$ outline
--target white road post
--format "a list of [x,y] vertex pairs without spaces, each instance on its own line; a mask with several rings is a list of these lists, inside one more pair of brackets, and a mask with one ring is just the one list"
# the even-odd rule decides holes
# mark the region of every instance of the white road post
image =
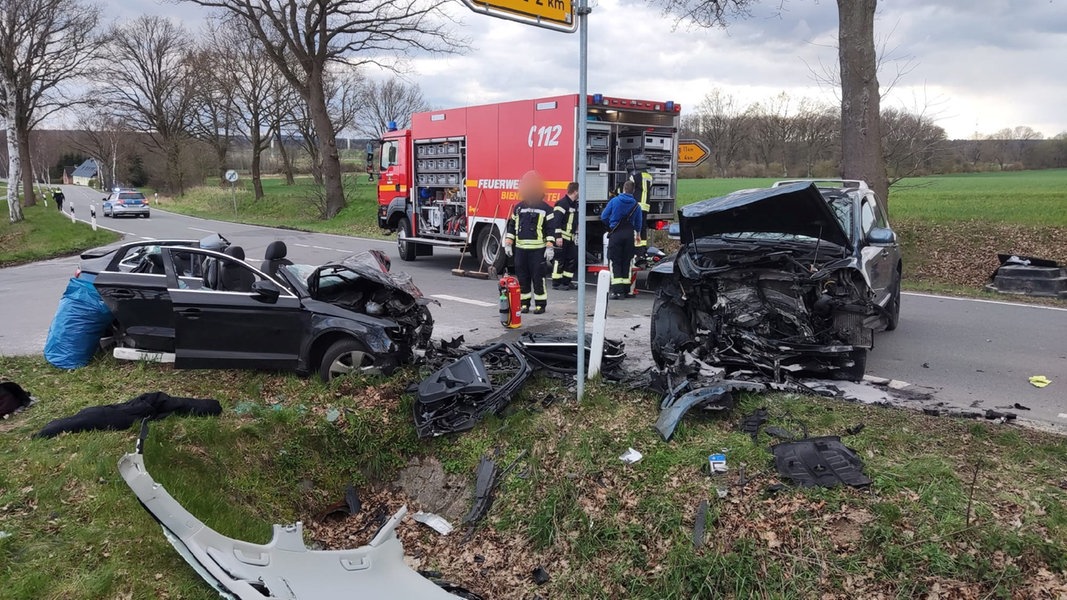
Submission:
[[97,225],[96,210],[95,203],[90,204],[90,220],[91,226],[93,231],[97,231]]
[[576,395],[579,402],[583,399],[584,391],[585,353],[586,261],[585,245],[587,241],[587,191],[586,186],[587,164],[585,156],[587,140],[588,102],[588,84],[587,80],[588,62],[588,16],[591,11],[587,0],[579,0],[577,10],[579,38],[579,89],[577,146],[578,170],[578,181],[582,187],[579,197],[578,260],[577,282],[578,286],[577,309],[577,383]]
[[73,203],[71,203],[73,202],[69,203],[69,211],[71,222],[74,223],[76,222],[75,213],[75,211]]
[[[609,271],[603,270],[598,273],[596,292],[596,298],[590,354],[588,377],[591,380],[599,375],[601,366],[604,344],[606,325],[606,314],[608,297],[611,281],[611,275]],[[585,352],[579,352],[580,357]],[[579,347],[584,349],[584,340],[583,345]]]

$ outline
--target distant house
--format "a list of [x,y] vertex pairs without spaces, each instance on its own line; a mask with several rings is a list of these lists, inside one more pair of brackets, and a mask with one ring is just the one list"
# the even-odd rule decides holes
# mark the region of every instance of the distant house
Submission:
[[95,160],[88,159],[74,169],[71,175],[71,179],[75,185],[91,186],[98,175],[98,170]]
[[74,166],[64,166],[62,173],[62,183],[66,185],[70,185],[74,184],[73,175],[74,170],[78,167]]

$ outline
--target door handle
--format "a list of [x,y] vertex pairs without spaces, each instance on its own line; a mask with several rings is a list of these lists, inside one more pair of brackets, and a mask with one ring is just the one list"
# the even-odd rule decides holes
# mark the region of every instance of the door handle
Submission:
[[113,298],[121,300],[130,299],[134,298],[135,294],[131,290],[125,289],[117,289],[112,292],[111,295]]
[[889,256],[889,251],[886,249],[885,249],[881,251],[880,255],[884,258],[888,258]]
[[198,319],[201,314],[201,309],[195,308],[190,308],[184,309],[178,311],[182,316],[188,319],[193,320]]

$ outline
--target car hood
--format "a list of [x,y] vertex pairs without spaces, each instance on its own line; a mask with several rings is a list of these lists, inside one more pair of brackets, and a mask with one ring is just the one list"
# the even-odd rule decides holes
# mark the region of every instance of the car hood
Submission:
[[702,201],[686,206],[679,211],[680,234],[684,244],[703,237],[735,233],[771,233],[803,236],[821,239],[847,248],[850,244],[848,237],[815,184],[802,182],[773,188],[740,191],[729,195]]
[[390,271],[390,261],[385,254],[377,249],[348,256],[339,262],[329,263],[317,268],[307,279],[308,290],[313,298],[317,298],[321,278],[342,271],[350,271],[370,281],[376,282],[386,288],[404,292],[416,300],[423,298],[423,294],[413,282],[412,278],[406,272],[394,273]]

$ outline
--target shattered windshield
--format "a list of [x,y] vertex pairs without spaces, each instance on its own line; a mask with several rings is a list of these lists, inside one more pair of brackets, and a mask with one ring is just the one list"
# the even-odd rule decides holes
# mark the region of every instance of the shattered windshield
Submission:
[[853,199],[849,193],[830,193],[824,192],[823,194],[827,201],[827,203],[837,220],[848,237],[849,241],[853,241],[852,221]]

